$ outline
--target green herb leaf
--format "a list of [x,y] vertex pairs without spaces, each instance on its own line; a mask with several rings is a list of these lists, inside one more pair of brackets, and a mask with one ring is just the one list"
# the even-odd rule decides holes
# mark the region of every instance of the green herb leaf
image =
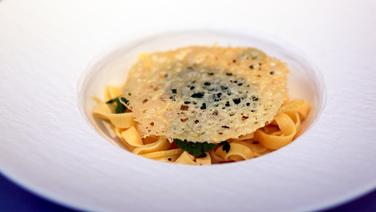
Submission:
[[129,101],[126,98],[122,97],[117,97],[115,98],[114,98],[106,102],[106,104],[115,104],[115,113],[122,113],[126,112],[128,108],[127,107]]
[[207,156],[206,155],[206,152],[208,152],[212,150],[216,145],[217,144],[206,143],[208,142],[201,143],[197,143],[191,142],[184,140],[185,141],[178,139],[174,139],[174,142],[175,140],[177,146],[183,150],[198,158]]
[[227,154],[229,152],[231,148],[230,144],[226,141],[224,141],[220,143],[224,146],[222,146],[222,150],[226,152]]

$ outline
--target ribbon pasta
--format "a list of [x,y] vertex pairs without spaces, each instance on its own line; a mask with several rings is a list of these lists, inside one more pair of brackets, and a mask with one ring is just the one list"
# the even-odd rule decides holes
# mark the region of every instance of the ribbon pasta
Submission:
[[[113,108],[109,105],[97,99],[97,103],[93,111],[94,117],[105,121],[111,126],[112,134],[117,137],[121,145],[133,153],[149,159],[153,159],[161,161],[192,165],[207,165],[219,163],[246,160],[260,156],[283,147],[292,142],[301,130],[302,126],[302,122],[306,119],[310,110],[310,105],[303,100],[298,100],[287,101],[280,109],[279,113],[275,116],[273,121],[267,125],[253,132],[235,139],[228,139],[229,149],[223,148],[223,144],[219,145],[209,152],[203,157],[195,157],[189,153],[178,148],[166,138],[162,136],[155,136],[144,138],[139,133],[133,112],[117,113],[113,113]],[[107,101],[121,95],[122,88],[108,86],[105,93],[105,98]]]

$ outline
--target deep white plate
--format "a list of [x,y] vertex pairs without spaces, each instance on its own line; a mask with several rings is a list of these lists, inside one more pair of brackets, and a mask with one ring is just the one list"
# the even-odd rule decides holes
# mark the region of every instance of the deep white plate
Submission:
[[[10,178],[36,193],[64,204],[83,209],[129,211],[201,211],[205,210],[266,211],[316,210],[337,204],[376,188],[376,145],[374,137],[376,117],[376,73],[373,68],[376,64],[376,37],[374,27],[375,2],[368,1],[349,3],[338,1],[280,1],[244,1],[223,3],[207,1],[129,1],[59,1],[6,1],[0,1],[0,124],[1,133],[0,170]],[[303,89],[293,95],[306,97],[313,101],[318,115],[309,129],[291,145],[266,156],[243,162],[206,167],[196,167],[166,164],[137,157],[109,143],[95,131],[84,115],[90,105],[86,97],[99,92],[103,82],[119,83],[126,74],[119,69],[101,77],[102,70],[97,64],[111,64],[117,57],[107,57],[115,50],[130,52],[138,41],[144,49],[160,48],[168,43],[171,47],[181,44],[208,43],[212,40],[219,43],[258,45],[269,52],[285,59],[294,59],[288,64],[295,67],[292,76],[304,81],[303,85],[291,83]],[[187,39],[177,39],[181,35]],[[304,54],[295,48],[303,49]]]

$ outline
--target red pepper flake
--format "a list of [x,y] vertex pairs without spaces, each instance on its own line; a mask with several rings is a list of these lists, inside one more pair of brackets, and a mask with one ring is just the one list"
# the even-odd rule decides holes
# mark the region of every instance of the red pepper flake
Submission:
[[186,111],[187,109],[188,111],[189,106],[185,105],[181,105],[180,110]]
[[185,122],[189,119],[187,117],[179,119],[182,121],[180,122]]

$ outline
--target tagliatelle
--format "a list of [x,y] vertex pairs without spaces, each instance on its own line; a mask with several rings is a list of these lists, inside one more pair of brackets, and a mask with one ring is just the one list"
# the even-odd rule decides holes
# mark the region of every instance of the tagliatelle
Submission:
[[105,92],[105,98],[107,102],[109,100],[115,98],[122,95],[122,89],[120,87],[108,86],[107,85]]
[[280,130],[270,133],[266,132],[265,128],[261,128],[255,132],[255,140],[259,141],[262,145],[269,149],[274,150],[278,149],[292,142],[292,141],[297,134],[298,130],[300,130],[300,119],[304,120],[308,113],[309,109],[309,105],[305,102],[301,100],[295,100],[285,104],[281,109],[281,113],[278,114],[274,119],[279,129]]
[[249,159],[253,157],[257,156],[249,147],[241,143],[231,142],[230,145],[230,149],[228,152],[224,151],[222,147],[220,147],[214,152],[218,155],[223,159],[226,160],[231,160],[236,161]]
[[205,157],[195,157],[187,152],[174,147],[165,137],[158,136],[145,138],[142,138],[136,126],[132,112],[116,114],[112,113],[110,108],[104,103],[97,100],[97,105],[92,113],[97,117],[107,121],[111,124],[112,128],[110,132],[112,136],[117,136],[123,145],[129,150],[134,153],[147,158],[168,162],[173,162],[181,164],[194,165],[209,165],[209,164],[244,160],[260,156],[291,143],[301,129],[301,122],[306,119],[310,108],[309,104],[302,100],[295,100],[287,102],[282,106],[280,111],[269,125],[259,129],[254,133],[248,134],[235,139],[229,139],[229,150],[228,152],[223,149],[223,145],[217,147],[216,150],[207,153]]
[[115,127],[120,128],[128,128],[134,126],[135,126],[134,116],[133,113],[122,113],[116,114],[112,113],[109,107],[103,103],[96,106],[93,111],[93,115],[98,118],[105,120],[107,120],[112,123]]
[[136,154],[143,154],[155,152],[166,150],[167,150],[170,148],[170,144],[167,140],[166,138],[161,137],[156,141],[152,143],[137,147],[132,152]]

